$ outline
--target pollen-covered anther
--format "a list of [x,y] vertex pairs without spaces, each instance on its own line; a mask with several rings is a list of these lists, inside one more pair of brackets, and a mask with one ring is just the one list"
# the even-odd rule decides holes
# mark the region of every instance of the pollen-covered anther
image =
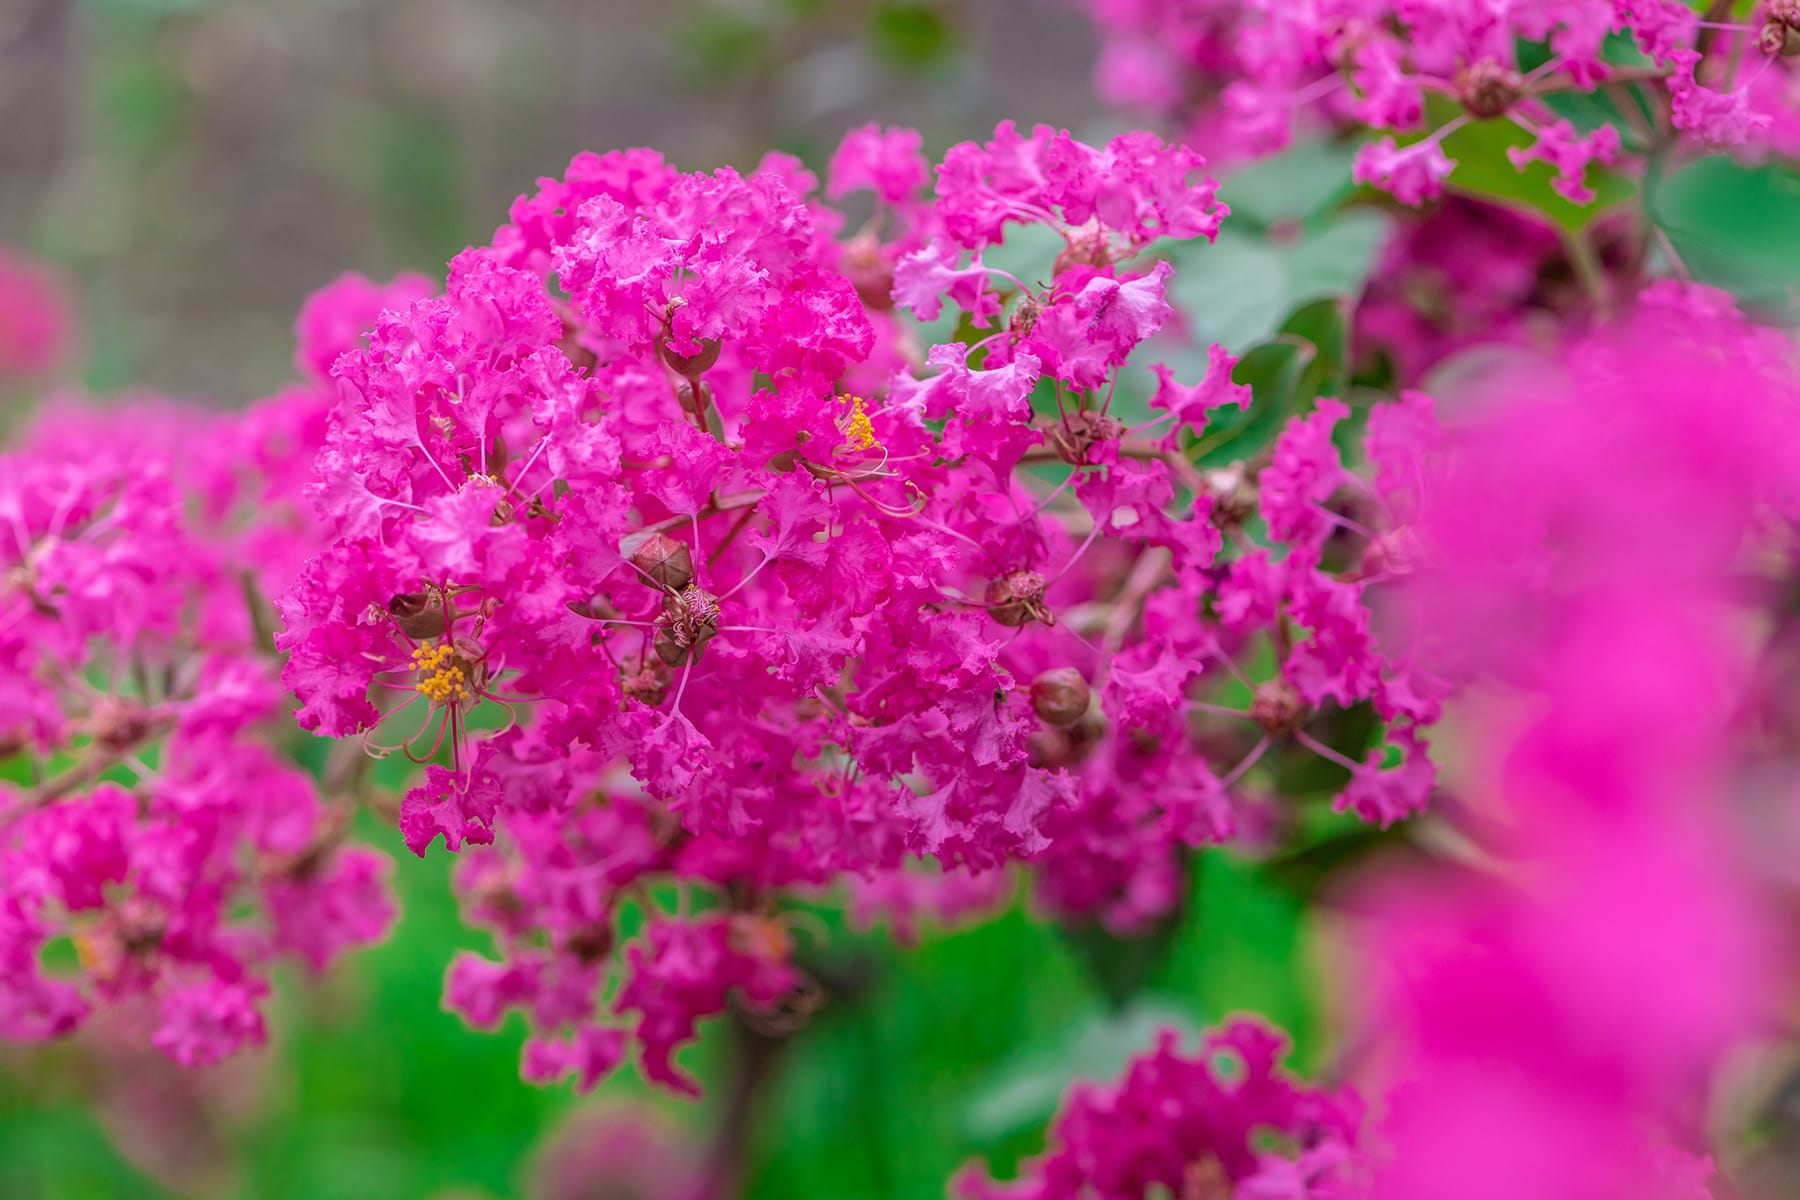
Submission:
[[413,665],[420,677],[414,688],[439,705],[456,705],[473,699],[470,676],[471,665],[452,644],[440,643],[415,648],[412,655]]
[[878,446],[872,421],[868,414],[865,399],[859,396],[846,395],[838,398],[849,406],[849,413],[840,423],[845,437],[845,445],[856,451],[864,451]]

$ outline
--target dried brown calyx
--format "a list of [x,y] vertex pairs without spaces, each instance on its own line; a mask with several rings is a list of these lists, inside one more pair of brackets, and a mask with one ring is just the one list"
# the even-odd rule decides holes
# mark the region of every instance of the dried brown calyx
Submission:
[[984,599],[986,607],[996,621],[1008,627],[1019,627],[1031,620],[1050,626],[1055,624],[1054,616],[1043,602],[1047,583],[1041,575],[1032,570],[1015,570],[988,583]]
[[663,659],[646,657],[634,671],[623,671],[621,679],[621,688],[626,697],[633,699],[649,707],[658,707],[666,696],[673,678],[671,667]]
[[1800,0],[1771,0],[1766,13],[1765,22],[1759,36],[1759,47],[1766,55],[1790,57],[1800,55]]
[[671,595],[666,599],[663,613],[657,618],[653,646],[659,658],[671,667],[697,661],[705,647],[716,634],[719,614],[717,596],[690,583],[677,595]]
[[1108,415],[1078,411],[1065,414],[1062,418],[1048,426],[1047,433],[1051,446],[1062,461],[1074,466],[1090,465],[1092,448],[1097,444],[1118,439],[1124,431],[1123,423]]

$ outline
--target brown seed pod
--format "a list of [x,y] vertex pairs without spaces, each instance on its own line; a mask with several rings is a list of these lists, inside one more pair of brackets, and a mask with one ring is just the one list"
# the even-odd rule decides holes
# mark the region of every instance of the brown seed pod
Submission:
[[1074,725],[1087,710],[1091,699],[1091,689],[1079,670],[1071,667],[1049,669],[1041,674],[1030,684],[1030,696],[1033,708],[1037,715],[1049,724],[1060,727]]
[[653,533],[636,543],[635,547],[629,551],[629,560],[644,579],[661,588],[678,593],[693,581],[693,568],[691,550],[687,544],[661,533]]
[[1019,627],[1032,620],[1048,625],[1054,625],[1054,617],[1042,603],[1046,584],[1042,576],[1032,570],[1017,570],[988,583],[984,599],[990,613],[997,622],[1008,627]]
[[430,639],[441,635],[446,628],[442,592],[434,587],[428,587],[426,592],[397,594],[388,601],[387,611],[404,634],[415,641]]

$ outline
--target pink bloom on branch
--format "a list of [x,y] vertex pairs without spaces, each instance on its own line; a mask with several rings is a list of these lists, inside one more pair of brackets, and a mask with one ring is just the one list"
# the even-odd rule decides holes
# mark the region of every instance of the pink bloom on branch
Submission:
[[930,179],[930,166],[920,152],[921,138],[916,130],[901,128],[885,129],[874,123],[849,131],[833,156],[828,171],[827,197],[835,200],[858,189],[872,191],[883,202],[892,206],[902,206],[914,199]]
[[1586,182],[1586,172],[1590,163],[1597,161],[1605,165],[1614,165],[1619,161],[1620,143],[1618,129],[1605,124],[1583,138],[1568,121],[1557,121],[1538,128],[1536,141],[1528,148],[1508,147],[1508,159],[1516,169],[1523,170],[1531,161],[1543,161],[1558,173],[1551,186],[1572,203],[1583,205],[1594,202],[1595,194]]
[[1172,444],[1184,428],[1197,434],[1204,431],[1208,412],[1228,404],[1246,410],[1253,398],[1250,386],[1232,382],[1232,374],[1239,361],[1214,343],[1208,350],[1208,368],[1202,379],[1191,387],[1175,383],[1173,370],[1163,364],[1153,364],[1152,369],[1159,383],[1148,403],[1151,408],[1164,410],[1175,420],[1168,436]]
[[1353,170],[1354,181],[1374,185],[1390,193],[1402,203],[1416,207],[1441,195],[1443,183],[1457,164],[1445,155],[1438,138],[1430,137],[1403,147],[1397,146],[1392,137],[1384,137],[1377,142],[1367,143],[1359,150]]

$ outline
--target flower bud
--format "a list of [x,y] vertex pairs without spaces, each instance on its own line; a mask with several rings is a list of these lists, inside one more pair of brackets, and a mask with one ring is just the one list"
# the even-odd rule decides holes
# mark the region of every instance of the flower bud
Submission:
[[1365,578],[1380,575],[1408,576],[1418,569],[1423,553],[1423,547],[1417,534],[1408,526],[1401,526],[1376,535],[1365,548],[1360,572]]
[[695,389],[691,382],[683,382],[677,389],[678,399],[684,411],[690,413],[702,413],[713,404],[713,389],[704,382],[700,383],[698,407],[696,406]]
[[1040,718],[1049,724],[1060,727],[1072,725],[1087,711],[1091,698],[1090,687],[1080,671],[1070,666],[1044,671],[1031,683],[1030,694],[1033,709]]
[[151,727],[150,715],[140,704],[126,698],[109,696],[96,701],[91,716],[91,732],[95,742],[109,751],[124,752],[135,746],[149,735]]
[[985,603],[994,619],[1001,624],[1010,627],[1020,627],[1032,619],[1047,625],[1054,625],[1054,617],[1043,604],[1046,582],[1040,574],[1030,570],[1017,570],[990,582],[985,592]]
[[1272,736],[1294,732],[1302,724],[1307,714],[1305,705],[1297,690],[1285,680],[1277,678],[1262,683],[1255,690],[1250,709],[1251,718]]
[[1470,114],[1479,120],[1491,120],[1504,116],[1522,96],[1525,84],[1519,73],[1491,59],[1484,59],[1462,68],[1456,78],[1458,96]]
[[1800,55],[1800,4],[1783,5],[1778,2],[1771,5],[1767,20],[1759,35],[1758,44],[1764,55],[1790,57]]
[[396,594],[388,602],[387,611],[404,634],[415,641],[429,640],[442,634],[446,627],[442,594],[438,589],[432,588],[425,592]]
[[664,589],[678,593],[693,581],[693,568],[691,550],[686,543],[661,533],[653,533],[641,541],[631,553],[629,560],[643,578]]
[[605,959],[611,954],[615,941],[614,930],[608,922],[600,921],[579,927],[568,933],[564,948],[584,963],[594,963]]
[[698,350],[692,354],[683,354],[674,350],[665,338],[658,338],[658,345],[663,361],[677,374],[688,380],[694,380],[717,363],[721,352],[721,343],[716,339],[704,339],[700,341]]
[[1027,293],[1014,308],[1009,321],[1009,330],[1015,339],[1029,336],[1043,311],[1043,303],[1035,296]]

